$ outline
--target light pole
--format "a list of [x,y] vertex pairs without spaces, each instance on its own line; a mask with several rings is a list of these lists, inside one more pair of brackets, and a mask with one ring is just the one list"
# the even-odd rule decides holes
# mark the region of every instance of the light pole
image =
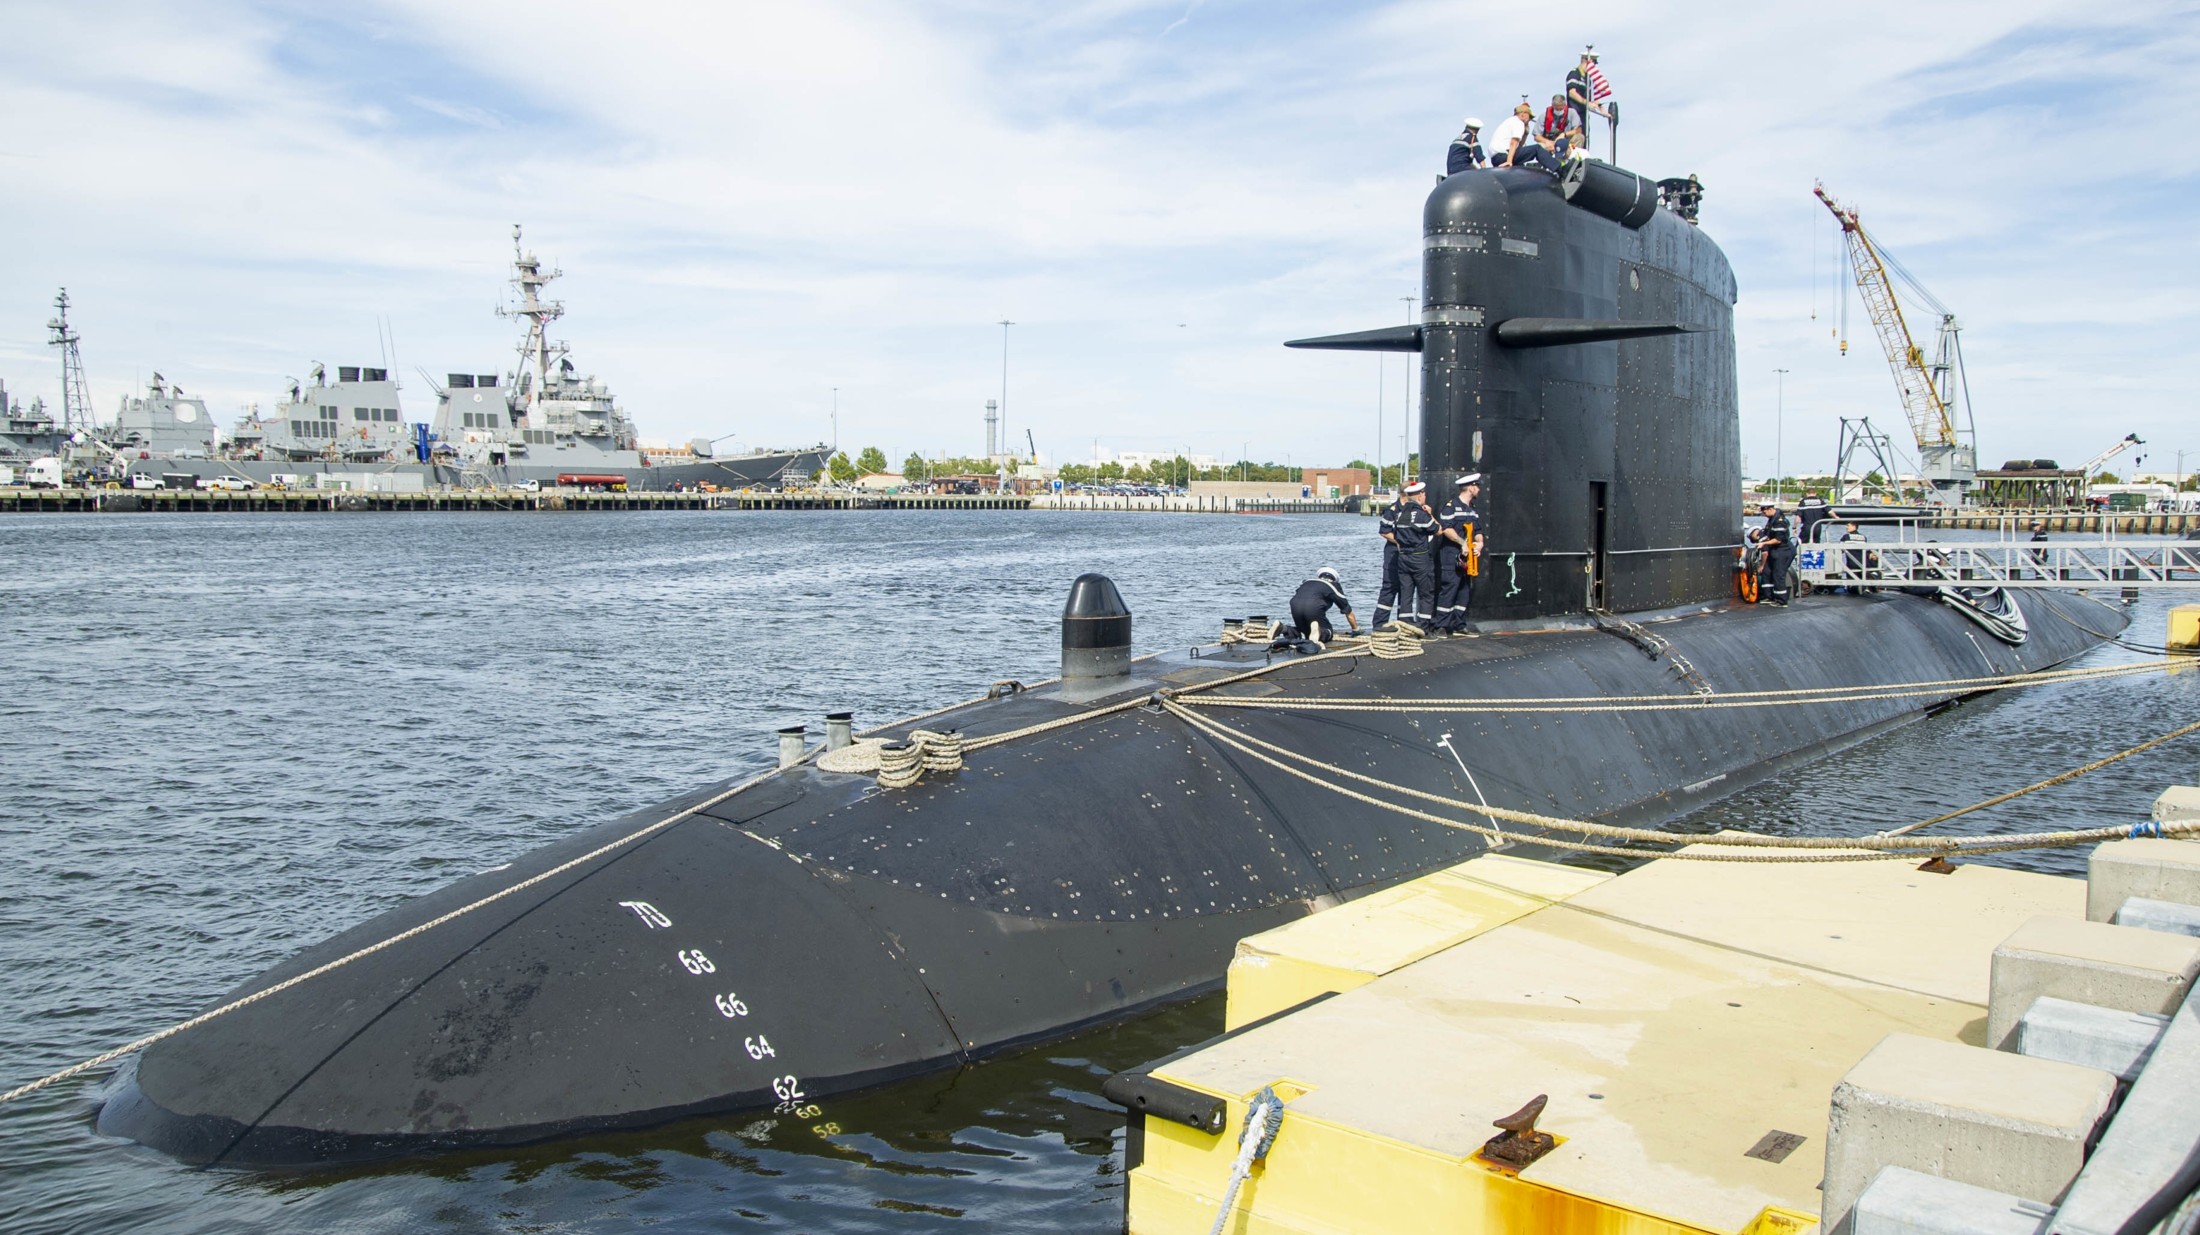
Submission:
[[[1412,458],[1412,428],[1414,407],[1413,400],[1413,363],[1412,354],[1408,354],[1405,361],[1407,368],[1405,388],[1403,417],[1405,422],[1407,443],[1405,463],[1409,468]],[[1417,298],[1413,296],[1400,297],[1406,307],[1406,323],[1410,326],[1414,322],[1412,308]],[[1405,480],[1410,481],[1410,475],[1406,475]]]
[[1013,321],[1003,319],[998,323],[1003,329],[1003,353],[1000,406],[999,412],[1002,437],[1001,443],[1005,452],[1007,439],[1007,424],[1006,419],[1008,407],[1007,393],[1008,373],[1008,353],[1009,339],[1008,328],[1014,325]]
[[1383,386],[1384,368],[1384,355],[1378,352],[1377,450],[1375,455],[1376,473],[1376,484],[1379,491],[1384,478],[1383,453],[1384,440],[1383,417],[1384,390]]
[[1241,484],[1249,480],[1249,442],[1241,444]]
[[1775,503],[1780,500],[1784,475],[1782,449],[1784,434],[1784,376],[1790,370],[1783,368],[1775,369],[1777,375],[1776,400],[1776,458],[1775,463],[1776,479]]
[[837,387],[833,387],[832,392],[832,410],[831,415],[833,451],[838,454],[837,441]]

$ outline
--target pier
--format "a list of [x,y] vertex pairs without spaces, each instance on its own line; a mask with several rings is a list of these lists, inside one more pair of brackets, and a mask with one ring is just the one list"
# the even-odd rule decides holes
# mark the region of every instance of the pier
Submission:
[[1332,500],[1258,500],[1201,495],[1139,496],[1091,494],[1019,494],[1010,492],[966,494],[852,492],[832,490],[663,491],[452,489],[407,492],[260,488],[252,490],[72,488],[9,488],[0,488],[0,513],[243,513],[460,512],[470,513],[695,510],[766,511],[934,510],[975,511],[1131,511],[1224,514],[1306,514],[1343,512],[1345,503]]
[[[2174,786],[2157,799],[2149,823],[2092,850],[2084,880],[1971,863],[1745,864],[1739,861],[1654,861],[1616,876],[1502,854],[1486,855],[1240,941],[1227,978],[1226,1036],[1112,1078],[1102,1092],[1129,1110],[1126,1229],[1141,1235],[1217,1230],[1350,1232],[1603,1230],[1688,1235],[1845,1231],[1860,1235],[2142,1231],[2191,1190],[2187,1166],[2200,1152],[2200,1116],[2189,1098],[2200,1067],[2200,1005],[2187,1001],[2200,959],[2200,844],[2155,836],[2200,817],[2200,789]],[[1729,833],[1700,838],[1699,856],[1746,857]]]

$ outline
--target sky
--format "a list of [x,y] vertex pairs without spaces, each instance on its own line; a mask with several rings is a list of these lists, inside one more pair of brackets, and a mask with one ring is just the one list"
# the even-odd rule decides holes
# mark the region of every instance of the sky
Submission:
[[1702,222],[1734,265],[1743,454],[1749,475],[1830,466],[1841,415],[1901,431],[1896,388],[1859,306],[1845,357],[1833,337],[1843,273],[1836,229],[1810,191],[1821,178],[1960,320],[1983,466],[2022,456],[2076,462],[2137,431],[2150,469],[2200,468],[2193,357],[2200,328],[2200,149],[2179,82],[2200,57],[2200,6],[1996,0],[1794,6],[1177,0],[937,4],[361,0],[343,6],[204,0],[66,5],[0,0],[0,376],[15,399],[60,402],[60,367],[44,326],[65,284],[99,414],[157,371],[206,401],[224,423],[321,364],[385,364],[401,378],[407,419],[433,414],[431,375],[510,369],[518,331],[493,311],[507,297],[512,225],[565,276],[555,284],[576,366],[609,384],[647,438],[882,447],[890,456],[982,451],[984,401],[1002,397],[1005,334],[1007,432],[1060,463],[1105,450],[1172,450],[1318,465],[1400,452],[1406,359],[1284,350],[1282,339],[1398,323],[1418,290],[1420,207],[1461,119],[1555,92],[1583,43],[1595,43],[1621,106],[1620,163],[1652,177],[1698,173],[1707,187]]

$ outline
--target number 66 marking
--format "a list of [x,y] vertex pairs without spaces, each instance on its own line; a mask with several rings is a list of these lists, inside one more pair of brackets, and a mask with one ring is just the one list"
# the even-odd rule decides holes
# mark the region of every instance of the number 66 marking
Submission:
[[720,1014],[728,1019],[747,1016],[750,1012],[745,1003],[737,998],[736,993],[729,993],[715,997],[714,1002]]
[[703,952],[699,950],[682,950],[678,952],[677,958],[682,966],[691,974],[702,975],[715,972],[715,966]]

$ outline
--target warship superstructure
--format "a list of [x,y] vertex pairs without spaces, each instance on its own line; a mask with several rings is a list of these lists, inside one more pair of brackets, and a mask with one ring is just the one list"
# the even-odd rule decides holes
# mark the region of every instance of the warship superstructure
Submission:
[[[1732,272],[1718,247],[1639,175],[1594,163],[1560,178],[1534,169],[1464,171],[1441,182],[1423,208],[1424,314],[1418,324],[1304,342],[1420,353],[1423,373],[1421,453],[1433,480],[1484,472],[1492,544],[1470,616],[1481,637],[1432,641],[1406,653],[1282,658],[1242,641],[1132,660],[1130,608],[1104,576],[1079,577],[1063,617],[1063,677],[888,726],[867,758],[811,750],[753,781],[707,785],[463,880],[317,945],[222,997],[252,1001],[151,1047],[104,1105],[98,1126],[196,1163],[312,1164],[507,1143],[761,1107],[815,1123],[838,1093],[983,1058],[1214,987],[1243,937],[1481,853],[1485,839],[1430,817],[1474,818],[1477,804],[1575,819],[1654,823],[1962,696],[1965,681],[2048,668],[2116,636],[2120,611],[2079,594],[2012,595],[2030,630],[2020,643],[1931,597],[1814,595],[1790,609],[1738,604],[1733,592],[1739,478]],[[1413,813],[1384,810],[1370,794],[1308,787],[1300,757],[1416,799]],[[1217,617],[1281,599],[1215,596]],[[1756,691],[1793,692],[1806,706],[1754,706]],[[1670,702],[1654,710],[1593,707],[1605,697]]]
[[[599,378],[576,375],[567,342],[550,340],[546,329],[565,309],[540,293],[559,274],[521,247],[521,229],[513,229],[515,306],[498,312],[525,322],[518,369],[508,374],[450,374],[430,422],[406,421],[399,383],[385,367],[339,365],[333,382],[318,362],[306,382],[294,380],[270,413],[255,408],[222,436],[204,404],[156,373],[143,395],[125,398],[113,422],[57,425],[36,401],[26,410],[0,399],[0,462],[65,454],[72,473],[117,483],[197,484],[222,477],[293,486],[406,489],[567,483],[649,490],[710,485],[724,489],[804,485],[824,467],[828,446],[719,453],[710,439],[646,450],[632,420]],[[62,315],[49,325],[65,348],[65,389],[82,390],[82,378],[63,293]]]
[[41,399],[34,397],[29,406],[9,399],[4,380],[0,382],[0,466],[18,468],[38,459],[57,455],[66,439],[60,427]]

